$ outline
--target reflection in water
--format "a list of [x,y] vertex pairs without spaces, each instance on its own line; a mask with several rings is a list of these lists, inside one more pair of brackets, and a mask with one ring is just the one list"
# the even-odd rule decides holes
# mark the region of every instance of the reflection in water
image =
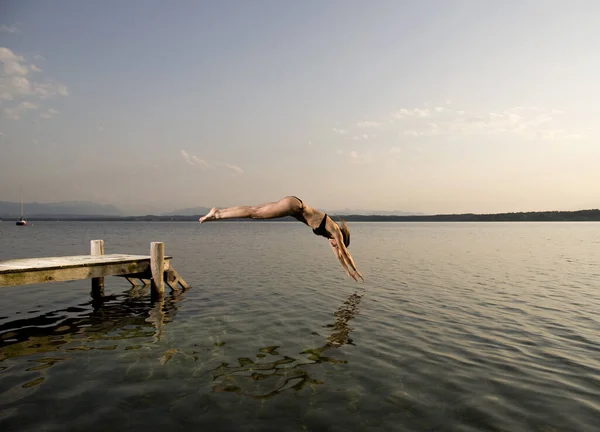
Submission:
[[[230,392],[258,399],[269,398],[289,389],[300,390],[307,386],[315,386],[324,382],[310,376],[306,368],[316,363],[342,364],[347,362],[324,355],[327,350],[340,347],[346,344],[354,344],[349,337],[351,329],[348,323],[358,312],[358,306],[362,296],[355,292],[346,300],[334,314],[335,322],[324,327],[333,329],[323,346],[305,350],[299,353],[307,355],[307,361],[301,361],[285,355],[274,361],[265,362],[260,359],[270,356],[279,356],[276,346],[260,348],[256,356],[259,360],[255,360],[245,357],[238,359],[238,365],[230,365],[224,362],[220,366],[213,370],[213,392]],[[244,387],[248,387],[247,391]]]
[[[149,286],[132,288],[127,294],[106,296],[72,307],[47,313],[36,317],[0,323],[0,375],[4,370],[22,366],[27,372],[37,371],[37,375],[18,385],[23,388],[36,387],[44,381],[46,371],[53,366],[70,360],[79,353],[92,350],[116,350],[119,346],[126,350],[137,350],[161,339],[164,325],[173,321],[177,312],[177,303],[183,299],[183,292],[149,303]],[[324,326],[329,332],[323,345],[301,351],[299,359],[279,354],[277,345],[260,348],[253,358],[245,357],[239,358],[236,366],[224,362],[213,370],[213,392],[232,392],[256,398],[268,398],[289,389],[299,390],[307,386],[314,386],[324,383],[313,375],[323,370],[309,372],[310,366],[316,364],[343,364],[347,361],[338,359],[326,353],[332,349],[351,343],[349,322],[358,312],[361,295],[354,293],[334,312],[335,322]],[[178,352],[198,361],[197,356],[176,348],[170,348],[160,357],[159,362],[164,367]],[[27,358],[27,362],[11,361],[21,358]],[[125,339],[127,345],[122,345]]]
[[[11,321],[0,324],[0,374],[6,367],[1,363],[16,358],[32,356],[38,357],[42,354],[54,354],[29,361],[35,365],[27,367],[27,372],[46,369],[58,363],[69,360],[76,352],[94,350],[115,350],[118,344],[110,342],[139,338],[141,343],[151,338],[155,341],[159,340],[162,334],[163,326],[173,320],[177,311],[177,304],[183,297],[182,293],[151,302],[148,301],[150,285],[133,288],[124,295],[109,295],[72,307],[47,313],[36,317]],[[41,377],[25,383],[22,387],[31,387],[39,384],[45,379]],[[133,343],[124,349],[128,350],[141,348]]]

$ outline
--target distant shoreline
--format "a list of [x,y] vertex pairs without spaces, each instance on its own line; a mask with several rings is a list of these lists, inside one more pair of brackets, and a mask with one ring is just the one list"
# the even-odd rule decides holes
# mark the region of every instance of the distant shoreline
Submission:
[[[591,209],[589,210],[567,211],[512,212],[508,213],[484,214],[467,213],[463,214],[450,214],[401,216],[383,215],[338,215],[349,222],[474,222],[523,222],[596,221],[600,221],[600,209]],[[81,221],[114,222],[163,221],[173,221],[184,222],[197,221],[201,215],[187,216],[158,216],[154,215],[134,216],[87,216],[65,215],[33,215],[24,218],[28,221]],[[0,221],[9,222],[17,220],[18,216],[1,216]],[[294,218],[283,218],[269,221],[294,221]],[[335,220],[337,215],[331,215]]]

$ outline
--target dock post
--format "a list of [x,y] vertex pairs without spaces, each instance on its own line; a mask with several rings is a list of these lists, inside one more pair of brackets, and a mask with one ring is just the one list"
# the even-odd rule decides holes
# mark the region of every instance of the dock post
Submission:
[[164,242],[151,242],[151,263],[152,285],[152,295],[159,297],[163,297],[164,293]]
[[[96,278],[92,278],[92,297],[97,298],[104,296],[104,277],[98,277]],[[104,255],[104,244],[103,240],[91,240],[91,255],[95,256]]]

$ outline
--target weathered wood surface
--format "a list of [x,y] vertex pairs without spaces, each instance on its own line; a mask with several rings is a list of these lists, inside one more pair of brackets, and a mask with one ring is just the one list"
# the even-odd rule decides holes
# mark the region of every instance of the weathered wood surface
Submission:
[[[92,278],[92,297],[98,298],[104,295],[104,280],[103,276],[98,278]],[[99,256],[104,255],[104,243],[102,239],[98,240],[91,240],[91,250],[90,255],[95,256]]]
[[164,250],[164,243],[160,242],[151,242],[151,266],[152,282],[153,294],[160,297],[164,295],[164,273],[165,269]]
[[[100,266],[115,263],[128,263],[142,261],[150,262],[150,256],[146,255],[115,254],[97,255],[82,255],[18,259],[4,261],[0,261],[0,274],[15,272],[19,272],[25,270],[33,270],[40,269],[45,270],[59,268],[66,268],[88,266]],[[165,256],[165,261],[173,258],[169,256]]]
[[171,267],[170,269],[165,272],[165,281],[169,286],[172,290],[176,290],[178,284],[184,289],[188,289],[189,285],[183,280],[179,274],[175,269]]
[[103,240],[93,240],[89,243],[91,243],[91,255],[97,256],[100,255],[104,255],[104,244]]
[[[109,276],[122,276],[134,274],[150,273],[150,256],[121,254],[108,254],[96,256],[90,255],[19,259],[6,261],[0,261],[0,287],[61,281],[76,280]],[[172,257],[164,256],[164,267],[165,271],[170,269],[169,261]]]

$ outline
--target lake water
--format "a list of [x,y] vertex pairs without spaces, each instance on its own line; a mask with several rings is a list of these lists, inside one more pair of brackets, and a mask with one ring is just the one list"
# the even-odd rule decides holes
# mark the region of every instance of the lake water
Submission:
[[4,431],[125,430],[296,431],[597,431],[600,426],[600,223],[351,223],[351,252],[366,281],[358,284],[344,274],[325,240],[297,222],[142,223],[36,222],[23,229],[4,221],[0,225],[0,260],[26,257],[89,254],[91,239],[105,239],[105,253],[149,254],[151,241],[163,241],[174,267],[192,287],[177,297],[167,294],[163,302],[151,303],[148,288],[132,289],[125,279],[106,278],[104,301],[91,302],[89,280],[0,289],[0,429]]

